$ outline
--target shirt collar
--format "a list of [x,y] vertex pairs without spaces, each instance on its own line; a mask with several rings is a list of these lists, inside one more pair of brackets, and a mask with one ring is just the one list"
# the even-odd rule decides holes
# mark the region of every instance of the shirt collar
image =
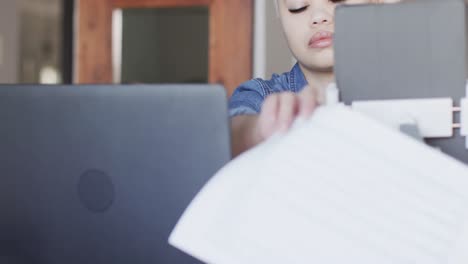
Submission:
[[301,91],[304,87],[308,85],[308,83],[299,65],[299,63],[296,63],[293,67],[290,72],[290,89],[295,92],[297,92]]

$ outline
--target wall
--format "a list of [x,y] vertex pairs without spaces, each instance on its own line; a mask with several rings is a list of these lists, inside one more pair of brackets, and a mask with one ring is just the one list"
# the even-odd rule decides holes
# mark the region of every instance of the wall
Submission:
[[269,77],[274,73],[281,73],[286,71],[290,71],[291,66],[293,63],[293,58],[291,53],[290,53],[288,45],[283,33],[282,28],[279,17],[277,16],[276,11],[274,5],[274,1],[270,0],[267,0],[266,11],[266,16],[267,24],[266,31],[267,43],[266,50],[267,48],[266,67],[266,76]]
[[269,79],[273,73],[281,73],[289,71],[294,62],[281,28],[280,20],[277,16],[273,0],[255,0],[254,31],[254,68],[253,77],[264,78]]

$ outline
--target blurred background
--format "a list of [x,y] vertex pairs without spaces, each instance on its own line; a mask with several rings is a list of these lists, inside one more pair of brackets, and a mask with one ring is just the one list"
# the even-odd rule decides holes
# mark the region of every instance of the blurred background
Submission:
[[72,25],[73,9],[72,2],[61,0],[1,0],[0,5],[0,83],[56,83],[71,82],[72,67]]
[[[197,6],[158,8],[145,7],[143,4],[141,8],[112,8],[112,83],[204,83],[209,81],[210,41],[210,12],[216,12],[207,6]],[[80,53],[91,47],[78,44],[78,18],[84,15],[79,14],[80,0],[0,0],[0,83],[40,83],[44,84],[79,83],[78,60]],[[253,77],[269,78],[272,73],[279,73],[290,70],[293,61],[281,32],[273,1],[269,0],[253,0],[250,8],[252,37],[248,46],[250,50],[249,65],[244,65],[250,72],[248,78]],[[90,27],[101,27],[90,22]],[[90,12],[83,8],[81,12]],[[224,0],[228,2],[240,0]]]

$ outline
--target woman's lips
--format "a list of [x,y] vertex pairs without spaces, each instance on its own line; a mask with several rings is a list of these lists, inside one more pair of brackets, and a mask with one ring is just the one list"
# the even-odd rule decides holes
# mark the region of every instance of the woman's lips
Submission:
[[328,31],[321,31],[316,33],[312,36],[312,37],[309,42],[309,47],[312,48],[326,48],[332,46],[333,42],[333,33]]

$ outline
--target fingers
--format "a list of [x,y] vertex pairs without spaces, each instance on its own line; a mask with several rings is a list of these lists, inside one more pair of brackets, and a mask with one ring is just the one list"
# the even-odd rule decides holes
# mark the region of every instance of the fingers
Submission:
[[263,104],[259,119],[257,123],[256,131],[262,140],[269,137],[277,131],[284,132],[288,131],[297,116],[300,116],[306,118],[310,116],[318,105],[316,90],[308,87],[306,87],[299,95],[291,92],[286,92],[275,94],[268,96]]
[[294,120],[298,112],[299,104],[299,98],[293,93],[288,92],[280,95],[279,99],[279,105],[277,118],[276,129],[282,132],[286,132],[290,127]]
[[307,118],[311,116],[317,106],[318,106],[317,97],[318,99],[317,90],[312,88],[308,86],[303,89],[299,95],[300,104],[299,111],[299,116],[303,118]]
[[260,137],[264,139],[269,137],[275,132],[278,115],[278,111],[280,103],[280,94],[274,94],[269,96],[268,96],[263,104],[259,120],[259,131]]
[[260,117],[258,126],[260,136],[264,139],[270,137],[273,133],[277,131],[286,132],[289,128],[297,115],[299,110],[299,100],[298,96],[293,93],[281,93],[277,94],[273,94],[266,98],[261,110]]

